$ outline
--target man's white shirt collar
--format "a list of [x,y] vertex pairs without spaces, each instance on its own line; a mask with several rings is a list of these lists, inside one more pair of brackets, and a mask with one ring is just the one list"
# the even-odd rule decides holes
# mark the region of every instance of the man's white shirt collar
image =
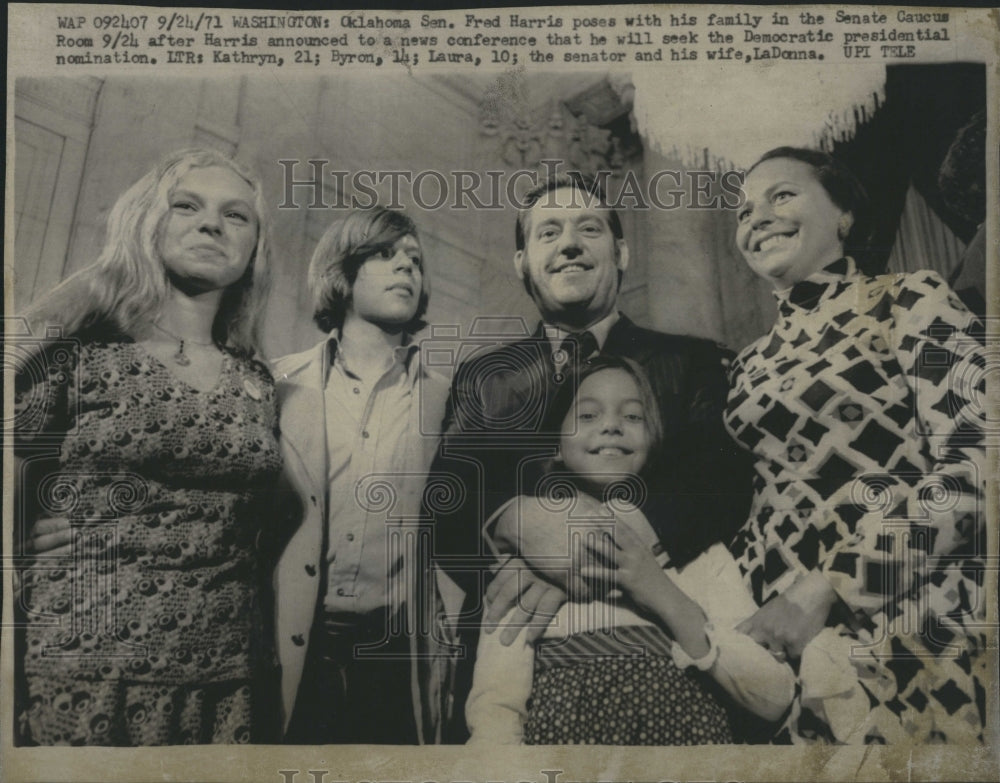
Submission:
[[[603,349],[611,329],[620,318],[619,312],[615,310],[607,316],[579,333],[590,331],[596,338],[598,349]],[[553,325],[544,324],[544,331],[552,346],[553,352],[561,346],[563,340],[571,334],[576,334]]]

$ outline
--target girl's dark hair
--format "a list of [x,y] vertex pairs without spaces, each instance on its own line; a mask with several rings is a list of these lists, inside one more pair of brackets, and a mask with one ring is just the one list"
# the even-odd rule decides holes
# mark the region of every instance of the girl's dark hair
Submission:
[[873,230],[870,201],[864,187],[850,168],[829,154],[816,150],[787,146],[782,146],[770,150],[762,155],[746,173],[750,173],[763,162],[774,159],[792,159],[809,165],[813,170],[817,179],[835,205],[842,210],[851,213],[853,222],[844,243],[845,252],[858,260],[860,265],[867,258]]
[[555,394],[543,421],[542,432],[559,434],[566,416],[571,412],[580,386],[588,378],[602,371],[615,369],[624,371],[633,378],[639,390],[646,416],[646,427],[650,437],[650,453],[657,450],[663,437],[663,430],[659,415],[659,407],[646,374],[639,364],[629,358],[604,354],[599,354],[580,364],[566,378]]
[[[676,468],[663,453],[662,443],[664,436],[659,403],[646,373],[638,363],[625,357],[600,354],[573,371],[557,390],[545,414],[540,431],[551,435],[553,447],[557,444],[564,419],[572,409],[580,386],[585,379],[603,370],[618,369],[625,371],[636,381],[645,410],[647,426],[651,436],[648,458],[635,482],[615,482],[605,488],[603,500],[610,496],[629,501],[643,511],[660,541],[666,544],[672,566],[680,568],[692,561],[712,545],[723,540],[721,525],[703,524],[692,526],[690,497],[665,488],[663,478]],[[571,485],[578,491],[593,491],[580,480],[569,474],[555,456],[535,463],[525,474],[527,492],[540,496],[547,491],[559,491]]]
[[[634,480],[617,481],[604,488],[604,500],[613,497],[631,502],[640,508],[649,494],[648,479],[653,469],[653,457],[658,451],[663,435],[658,405],[646,374],[636,362],[624,357],[601,354],[583,363],[568,375],[556,392],[543,420],[541,432],[551,434],[554,444],[558,444],[564,419],[572,412],[579,388],[586,379],[604,370],[620,370],[626,372],[636,383],[644,409],[646,428],[649,435],[649,458]],[[527,472],[527,484],[533,494],[540,496],[553,491],[562,491],[568,482],[581,491],[592,491],[581,478],[570,474],[555,456],[543,461]]]

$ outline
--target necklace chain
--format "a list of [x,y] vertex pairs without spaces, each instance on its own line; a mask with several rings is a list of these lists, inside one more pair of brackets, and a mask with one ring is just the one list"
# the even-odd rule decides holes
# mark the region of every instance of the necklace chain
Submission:
[[153,327],[177,341],[183,343],[188,343],[204,347],[210,347],[215,345],[214,341],[206,342],[200,342],[192,340],[188,338],[183,338],[166,329],[156,322],[152,322]]
[[194,345],[202,347],[215,347],[215,342],[200,342],[192,340],[186,340],[174,334],[154,321],[151,326],[175,340],[179,343],[177,352],[171,357],[175,363],[181,366],[187,366],[191,364],[191,358],[184,352],[185,342],[188,342]]

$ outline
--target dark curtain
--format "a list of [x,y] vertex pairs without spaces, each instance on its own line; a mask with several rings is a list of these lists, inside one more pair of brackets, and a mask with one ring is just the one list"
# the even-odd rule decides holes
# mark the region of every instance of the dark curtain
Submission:
[[[975,113],[985,108],[986,82],[985,65],[977,63],[950,63],[946,64],[887,66],[885,100],[870,118],[860,123],[853,139],[833,142],[828,149],[856,172],[869,192],[873,206],[874,230],[869,258],[859,260],[870,272],[884,271],[895,242],[911,184],[927,206],[954,235],[967,244],[976,233],[977,223],[947,206],[938,185],[939,169],[958,131],[967,124]],[[981,167],[985,171],[985,153]]]

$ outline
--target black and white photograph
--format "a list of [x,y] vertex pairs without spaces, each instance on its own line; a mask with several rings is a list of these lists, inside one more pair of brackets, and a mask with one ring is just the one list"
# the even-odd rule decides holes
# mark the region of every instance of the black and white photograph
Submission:
[[18,4],[9,7],[4,343],[3,613],[0,780],[382,781],[783,780],[988,780],[1000,773],[997,619],[998,151],[997,10],[928,7],[656,5],[359,11]]

